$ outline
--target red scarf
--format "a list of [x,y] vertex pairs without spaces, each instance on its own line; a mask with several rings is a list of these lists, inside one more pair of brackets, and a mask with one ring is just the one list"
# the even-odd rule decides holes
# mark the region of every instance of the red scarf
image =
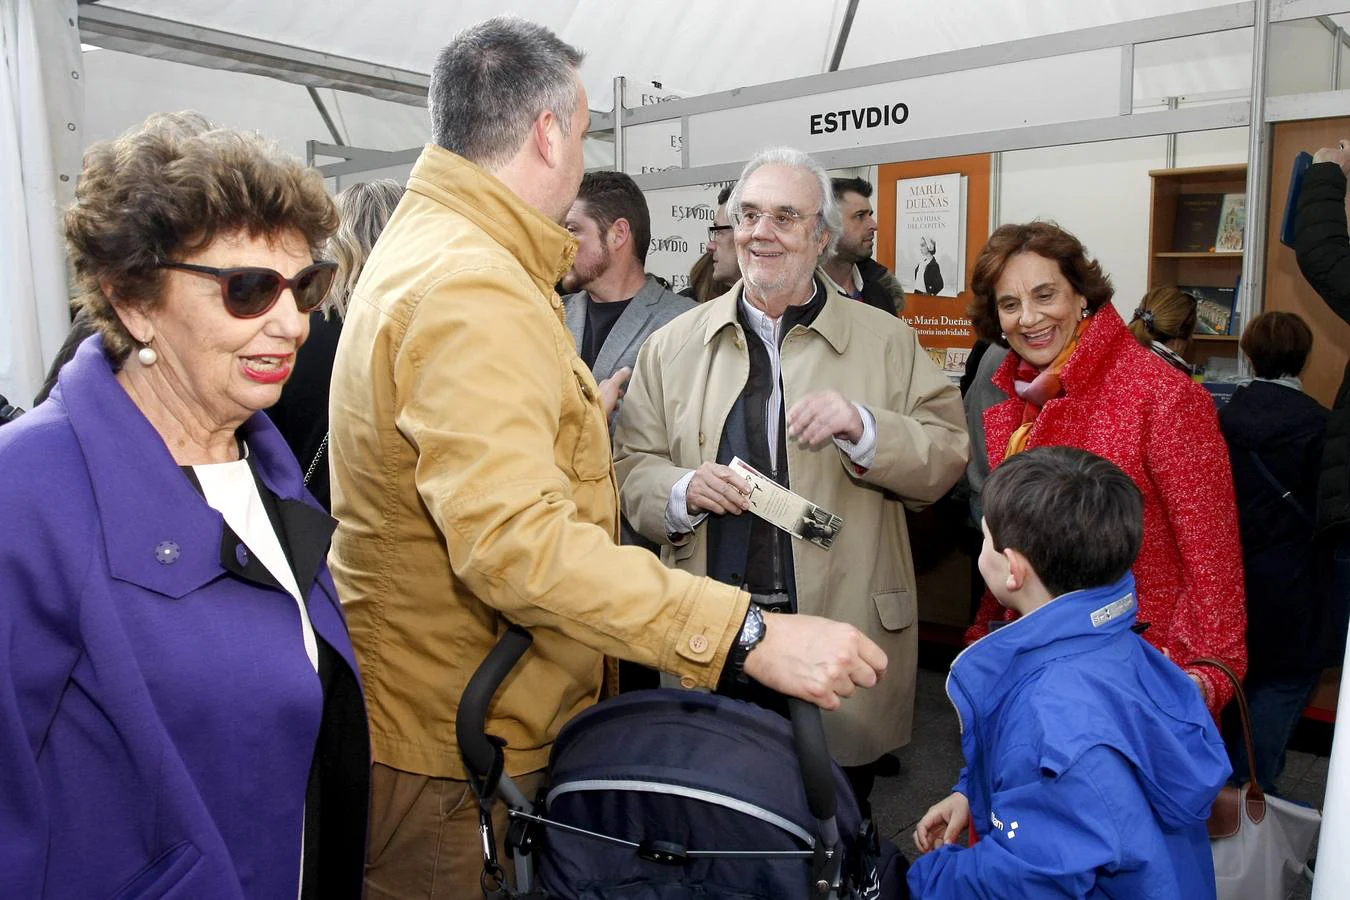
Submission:
[[1041,409],[1049,400],[1062,396],[1064,392],[1060,373],[1077,347],[1090,319],[1085,318],[1078,322],[1072,335],[1052,363],[1043,370],[1038,370],[1031,364],[1019,356],[1014,376],[1016,395],[1024,401],[1021,425],[1011,434],[1004,456],[1004,460],[1025,450],[1031,429]]

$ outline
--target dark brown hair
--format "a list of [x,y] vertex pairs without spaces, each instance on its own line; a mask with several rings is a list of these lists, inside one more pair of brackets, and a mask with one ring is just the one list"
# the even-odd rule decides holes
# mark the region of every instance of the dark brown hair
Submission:
[[1297,376],[1304,370],[1314,337],[1309,327],[1301,317],[1292,313],[1272,311],[1263,313],[1254,318],[1244,330],[1240,342],[1241,349],[1250,358],[1256,377],[1273,379],[1288,375]]
[[164,271],[156,266],[162,261],[175,261],[210,245],[217,237],[243,232],[254,238],[299,231],[315,256],[338,227],[337,211],[324,189],[322,176],[259,136],[218,127],[196,112],[152,115],[143,125],[112,141],[96,143],[87,150],[74,202],[64,215],[63,230],[78,283],[77,306],[84,308],[103,337],[106,352],[118,364],[136,347],[102,288],[103,284],[119,304],[153,307],[159,303]]
[[842,203],[844,194],[852,192],[856,193],[866,199],[871,197],[874,189],[870,183],[861,177],[853,177],[849,178],[833,177],[831,181],[834,195],[837,201]]
[[639,262],[645,262],[649,248],[651,231],[649,210],[643,193],[630,176],[622,172],[603,170],[585,173],[576,199],[585,203],[584,214],[596,224],[602,240],[614,223],[620,218],[628,220],[633,252]]
[[978,336],[1004,347],[1009,346],[1003,337],[997,311],[996,285],[1009,261],[1019,253],[1030,252],[1056,262],[1062,274],[1076,292],[1085,298],[1087,311],[1090,315],[1110,301],[1114,292],[1109,277],[1104,274],[1099,263],[1088,258],[1084,246],[1077,238],[1054,223],[1039,220],[1028,223],[1003,225],[992,234],[976,261],[973,271],[971,286],[973,297],[967,313]]
[[1078,448],[1053,446],[1032,449],[1007,458],[989,475],[982,492],[984,519],[995,549],[1000,552],[1010,547],[1025,556],[1046,588],[1056,597],[1071,591],[1110,585],[1124,576],[1137,558],[1143,539],[1143,497],[1137,485],[1122,469],[1104,458]]

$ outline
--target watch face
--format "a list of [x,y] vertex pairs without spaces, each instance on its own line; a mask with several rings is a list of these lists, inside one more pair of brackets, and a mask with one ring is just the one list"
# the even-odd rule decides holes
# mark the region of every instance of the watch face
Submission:
[[763,616],[760,610],[752,605],[748,611],[741,637],[738,641],[739,646],[744,649],[751,649],[762,640],[765,632],[765,626]]

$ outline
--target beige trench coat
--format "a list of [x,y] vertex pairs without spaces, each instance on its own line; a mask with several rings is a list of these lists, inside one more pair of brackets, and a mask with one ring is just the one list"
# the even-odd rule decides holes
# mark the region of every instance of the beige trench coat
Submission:
[[[917,508],[939,499],[958,479],[966,464],[969,446],[959,391],[934,365],[912,329],[900,319],[856,301],[832,295],[810,327],[796,326],[782,339],[782,381],[786,408],[810,392],[832,388],[872,412],[878,429],[874,465],[861,474],[833,443],[811,451],[789,440],[788,467],[791,489],[843,518],[843,526],[829,552],[804,541],[792,541],[799,611],[854,624],[881,646],[889,656],[889,670],[880,685],[844,701],[841,711],[825,715],[831,751],[843,765],[863,765],[908,742],[911,731],[917,652],[915,579],[903,507]],[[673,485],[687,472],[716,457],[725,421],[750,372],[746,339],[736,315],[740,284],[730,292],[682,316],[652,335],[642,349],[615,428],[616,459],[623,511],[639,532],[662,545],[662,558],[668,565],[700,575],[707,567],[706,520],[691,534],[673,538],[665,533],[664,514]]]

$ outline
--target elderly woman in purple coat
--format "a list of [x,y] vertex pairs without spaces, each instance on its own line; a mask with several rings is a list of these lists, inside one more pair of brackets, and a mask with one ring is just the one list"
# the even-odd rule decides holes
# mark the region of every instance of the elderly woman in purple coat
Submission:
[[91,148],[64,230],[80,288],[78,304],[98,327],[65,368],[50,399],[0,432],[0,812],[0,864],[6,897],[170,897],[208,898],[359,897],[367,810],[368,733],[351,645],[324,558],[333,523],[305,492],[297,462],[261,410],[276,401],[308,332],[308,314],[325,298],[335,267],[314,257],[338,223],[320,176],[258,138],[215,127],[195,113],[155,116],[134,132]]

